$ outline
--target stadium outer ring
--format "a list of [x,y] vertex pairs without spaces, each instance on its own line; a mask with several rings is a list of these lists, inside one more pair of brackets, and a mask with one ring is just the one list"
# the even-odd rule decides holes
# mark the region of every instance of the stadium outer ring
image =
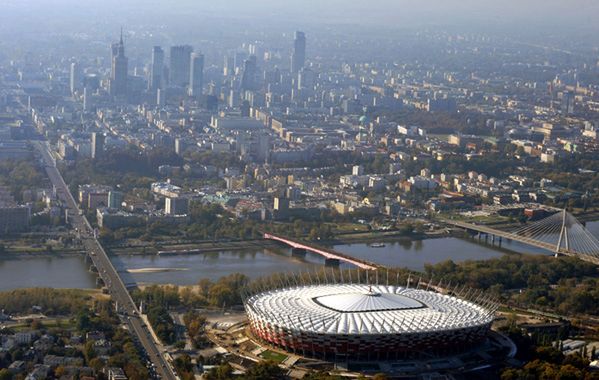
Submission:
[[[281,287],[259,292],[245,299],[244,303],[252,334],[259,340],[276,347],[303,356],[327,360],[393,360],[458,354],[476,347],[485,340],[490,328],[497,305],[481,294],[463,293],[469,300],[428,290],[398,286],[335,283],[330,284]],[[353,328],[332,321],[351,317],[354,322]]]

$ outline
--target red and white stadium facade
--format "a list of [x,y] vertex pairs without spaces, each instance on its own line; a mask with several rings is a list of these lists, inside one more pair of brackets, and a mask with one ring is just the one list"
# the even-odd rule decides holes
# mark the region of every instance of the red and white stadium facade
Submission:
[[398,286],[336,283],[317,285],[299,285],[263,291],[246,298],[245,305],[252,334],[257,338],[276,347],[304,356],[330,360],[393,360],[417,357],[444,356],[463,352],[475,347],[487,338],[497,305],[479,294],[468,293],[470,300],[422,289]]

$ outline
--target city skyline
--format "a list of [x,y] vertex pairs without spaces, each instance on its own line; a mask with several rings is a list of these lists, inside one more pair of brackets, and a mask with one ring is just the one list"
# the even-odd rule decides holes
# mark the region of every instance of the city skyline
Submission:
[[4,0],[0,6],[0,380],[89,379],[116,380],[275,380],[374,378],[594,379],[599,377],[599,39],[599,4],[589,1],[393,0],[323,1],[93,0]]

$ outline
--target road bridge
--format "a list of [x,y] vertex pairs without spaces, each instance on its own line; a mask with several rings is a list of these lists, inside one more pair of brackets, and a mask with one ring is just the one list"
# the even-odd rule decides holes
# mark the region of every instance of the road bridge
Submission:
[[364,260],[357,259],[335,251],[334,250],[295,240],[289,238],[268,233],[264,233],[264,238],[270,240],[274,240],[289,246],[292,247],[292,254],[297,255],[303,255],[308,251],[324,257],[327,264],[332,265],[339,264],[339,262],[345,262],[353,265],[359,268],[371,270],[378,268],[376,264],[368,262]]
[[573,216],[564,210],[541,220],[531,223],[512,231],[501,230],[490,226],[449,219],[440,220],[445,224],[486,235],[501,239],[507,239],[549,251],[557,255],[573,256],[592,263],[599,265],[599,241]]
[[55,189],[58,197],[64,204],[67,209],[72,227],[76,228],[94,267],[107,288],[119,310],[127,314],[127,324],[130,331],[135,336],[146,352],[150,360],[154,365],[157,373],[162,379],[177,380],[177,376],[159,348],[161,344],[153,339],[148,326],[142,319],[139,311],[126,287],[102,246],[95,236],[92,227],[79,208],[63,178],[56,166],[55,161],[46,142],[35,141],[34,146],[41,156],[44,162],[45,170]]

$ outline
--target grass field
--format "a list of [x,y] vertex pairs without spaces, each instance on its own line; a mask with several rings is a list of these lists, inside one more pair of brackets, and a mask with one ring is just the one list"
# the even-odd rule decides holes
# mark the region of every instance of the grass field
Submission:
[[289,356],[280,353],[269,350],[263,352],[260,356],[261,357],[266,360],[271,360],[280,363],[287,359],[288,357]]

